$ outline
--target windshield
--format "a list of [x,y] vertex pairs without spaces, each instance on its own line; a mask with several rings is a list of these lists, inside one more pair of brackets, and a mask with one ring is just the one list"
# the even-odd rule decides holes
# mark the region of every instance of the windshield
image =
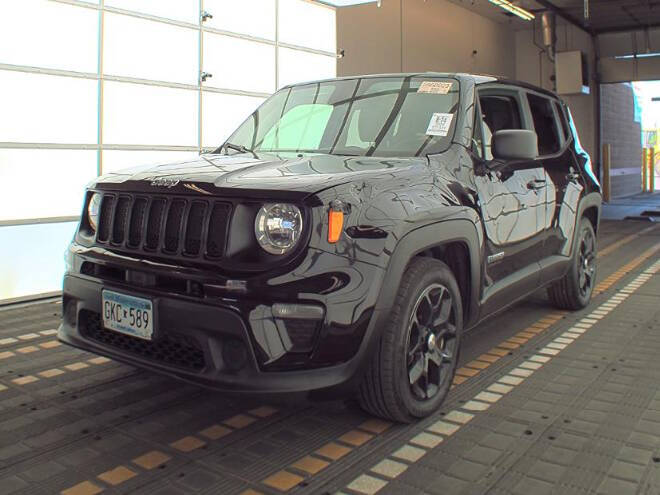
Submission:
[[421,76],[409,77],[387,77],[339,80],[295,86],[281,90],[273,95],[244,122],[226,142],[253,151],[284,153],[318,153],[357,156],[417,156],[440,152],[447,149],[453,137],[459,100],[459,83],[455,79]]

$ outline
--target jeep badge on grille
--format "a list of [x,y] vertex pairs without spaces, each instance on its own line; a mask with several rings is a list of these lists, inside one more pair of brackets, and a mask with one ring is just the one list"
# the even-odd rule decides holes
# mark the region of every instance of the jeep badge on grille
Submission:
[[156,178],[151,181],[150,185],[153,186],[165,187],[170,188],[174,187],[179,184],[180,180],[176,179],[164,178]]

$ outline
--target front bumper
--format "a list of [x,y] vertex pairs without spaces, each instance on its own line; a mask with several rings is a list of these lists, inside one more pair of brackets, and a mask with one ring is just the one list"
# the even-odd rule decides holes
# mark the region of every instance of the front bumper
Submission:
[[[336,262],[333,269],[354,275],[343,288],[331,294],[300,293],[288,278],[301,283],[300,277],[294,273],[279,277],[270,297],[262,293],[263,298],[255,303],[253,293],[242,296],[193,298],[188,295],[173,294],[158,287],[139,287],[125,280],[105,280],[94,275],[79,273],[83,263],[93,259],[95,263],[107,266],[107,253],[90,252],[84,253],[74,248],[73,260],[64,279],[63,294],[63,321],[59,331],[59,339],[68,344],[133,365],[169,375],[197,384],[232,393],[275,395],[284,394],[302,394],[311,398],[328,398],[344,396],[352,391],[358,384],[374,334],[372,324],[383,270],[366,264],[356,278],[356,263],[350,263],[350,271]],[[312,350],[305,353],[274,352],[268,341],[275,329],[269,309],[276,300],[272,297],[284,298],[286,302],[316,302],[326,309]],[[101,293],[104,288],[139,297],[149,297],[153,302],[155,315],[154,338],[151,343],[103,329],[101,321]]]

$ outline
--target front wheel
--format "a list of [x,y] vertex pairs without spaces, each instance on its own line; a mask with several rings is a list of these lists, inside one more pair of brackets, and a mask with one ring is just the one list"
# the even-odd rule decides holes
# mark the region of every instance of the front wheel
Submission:
[[437,260],[428,258],[416,258],[411,262],[402,279],[389,320],[359,390],[358,400],[363,408],[374,415],[401,422],[408,422],[430,415],[440,407],[450,388],[458,360],[463,323],[460,292],[454,276],[447,265]]
[[582,218],[580,222],[576,246],[575,246],[570,268],[567,274],[548,288],[548,295],[552,303],[559,309],[578,310],[587,306],[590,302],[595,284],[597,251],[596,246],[596,236],[591,222],[586,218]]

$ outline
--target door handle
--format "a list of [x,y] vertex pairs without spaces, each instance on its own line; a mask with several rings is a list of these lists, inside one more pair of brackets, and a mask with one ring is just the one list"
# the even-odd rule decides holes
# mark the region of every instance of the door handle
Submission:
[[544,179],[536,179],[529,181],[527,184],[527,188],[531,190],[537,190],[543,188],[546,184],[546,180]]

